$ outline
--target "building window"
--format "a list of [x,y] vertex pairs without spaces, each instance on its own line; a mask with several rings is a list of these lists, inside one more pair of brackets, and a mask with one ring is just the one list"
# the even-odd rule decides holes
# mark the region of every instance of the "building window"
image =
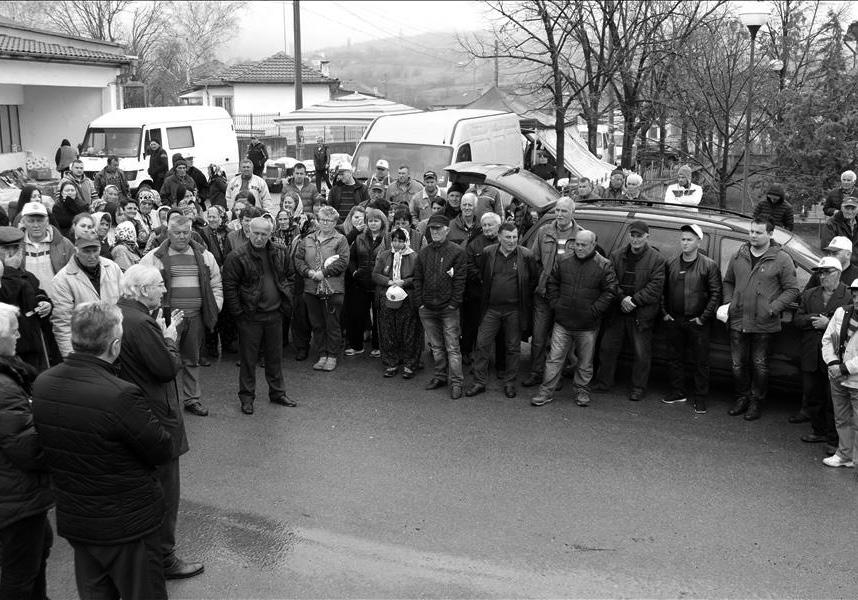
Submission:
[[232,103],[233,99],[231,96],[213,96],[214,106],[224,108],[231,116],[233,113],[233,107]]
[[180,98],[179,101],[181,105],[202,106],[203,104],[203,99],[197,96],[195,97],[188,97]]
[[21,144],[21,138],[19,117],[17,105],[0,105],[0,153],[5,153],[18,152],[22,151]]
[[190,148],[194,146],[194,141],[192,128],[189,126],[184,126],[180,127],[167,127],[168,148],[173,149],[177,149]]

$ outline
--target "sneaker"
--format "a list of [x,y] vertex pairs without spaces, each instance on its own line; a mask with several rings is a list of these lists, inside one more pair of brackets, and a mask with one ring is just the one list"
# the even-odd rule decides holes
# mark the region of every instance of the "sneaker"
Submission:
[[337,359],[331,355],[326,358],[326,362],[322,369],[324,371],[329,372],[335,370],[337,363]]
[[363,354],[365,351],[365,349],[361,349],[357,350],[352,348],[347,348],[344,352],[345,357],[346,356],[353,356]]
[[823,464],[827,466],[836,468],[841,467],[853,468],[855,463],[851,460],[847,460],[843,458],[838,454],[835,454],[822,460]]
[[325,370],[325,367],[327,363],[327,356],[321,356],[317,362],[313,365],[313,369],[316,370]]
[[537,407],[542,406],[548,403],[552,402],[552,398],[540,395],[539,395],[531,399],[531,405]]
[[591,399],[589,394],[585,392],[581,392],[577,394],[576,400],[576,404],[581,407],[585,407],[589,406]]
[[699,397],[694,397],[693,401],[694,411],[697,414],[706,414],[707,412],[706,403],[705,398]]
[[378,349],[372,349],[370,353],[370,357],[375,358],[380,358],[381,356],[381,351]]
[[687,401],[687,397],[683,394],[673,392],[661,399],[662,403],[669,404],[682,403]]

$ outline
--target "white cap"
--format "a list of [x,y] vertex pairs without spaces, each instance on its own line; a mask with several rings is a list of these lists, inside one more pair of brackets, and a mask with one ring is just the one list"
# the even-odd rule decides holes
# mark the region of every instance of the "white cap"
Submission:
[[350,162],[344,162],[339,165],[339,171],[352,171],[354,170]]
[[822,270],[825,269],[835,269],[842,272],[843,268],[839,260],[833,257],[823,257],[819,262],[814,269]]
[[696,235],[699,239],[703,240],[703,230],[699,225],[695,224],[686,224],[680,227],[680,231],[689,231]]
[[401,287],[397,285],[394,285],[387,288],[385,296],[388,301],[396,302],[403,301],[408,295],[406,291]]
[[380,167],[385,169],[389,169],[389,164],[387,160],[383,159],[379,159],[376,163],[376,167]]
[[858,279],[856,279],[850,284],[849,288],[852,289],[858,289]]
[[21,216],[36,215],[48,217],[48,213],[46,207],[42,203],[38,202],[29,202],[24,205],[21,211]]
[[851,252],[853,249],[853,245],[851,241],[848,237],[842,236],[837,236],[832,238],[829,244],[824,250],[847,250]]

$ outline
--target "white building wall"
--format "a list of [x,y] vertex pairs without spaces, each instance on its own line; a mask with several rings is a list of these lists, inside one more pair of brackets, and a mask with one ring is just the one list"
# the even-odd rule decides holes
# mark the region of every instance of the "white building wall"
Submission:
[[101,66],[68,64],[66,63],[0,59],[0,84],[6,84],[71,87],[105,87],[114,82],[120,72],[119,68]]
[[19,110],[22,144],[23,148],[39,156],[46,156],[52,163],[55,152],[63,138],[69,139],[74,147],[81,142],[87,126],[91,121],[111,109],[104,104],[111,95],[112,88],[59,88],[51,86],[25,86],[23,90],[24,101]]
[[[242,84],[236,83],[233,88],[234,114],[265,113],[277,113],[284,114],[295,110],[294,84]],[[320,103],[331,99],[330,88],[327,84],[304,84],[302,89],[303,95],[303,103],[305,107]]]

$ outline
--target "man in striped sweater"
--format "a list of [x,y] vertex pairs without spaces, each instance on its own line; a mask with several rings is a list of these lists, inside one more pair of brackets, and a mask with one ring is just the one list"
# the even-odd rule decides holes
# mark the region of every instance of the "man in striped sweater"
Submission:
[[199,354],[205,328],[210,330],[214,328],[223,300],[220,270],[213,255],[201,245],[191,240],[191,219],[175,213],[170,216],[167,229],[168,238],[158,247],[152,250],[141,259],[140,264],[153,266],[161,272],[167,291],[162,300],[162,311],[165,317],[173,310],[183,310],[184,318],[180,333],[179,348],[182,360],[182,368],[177,378],[185,410],[197,416],[208,416],[208,410],[202,405],[199,378]]

